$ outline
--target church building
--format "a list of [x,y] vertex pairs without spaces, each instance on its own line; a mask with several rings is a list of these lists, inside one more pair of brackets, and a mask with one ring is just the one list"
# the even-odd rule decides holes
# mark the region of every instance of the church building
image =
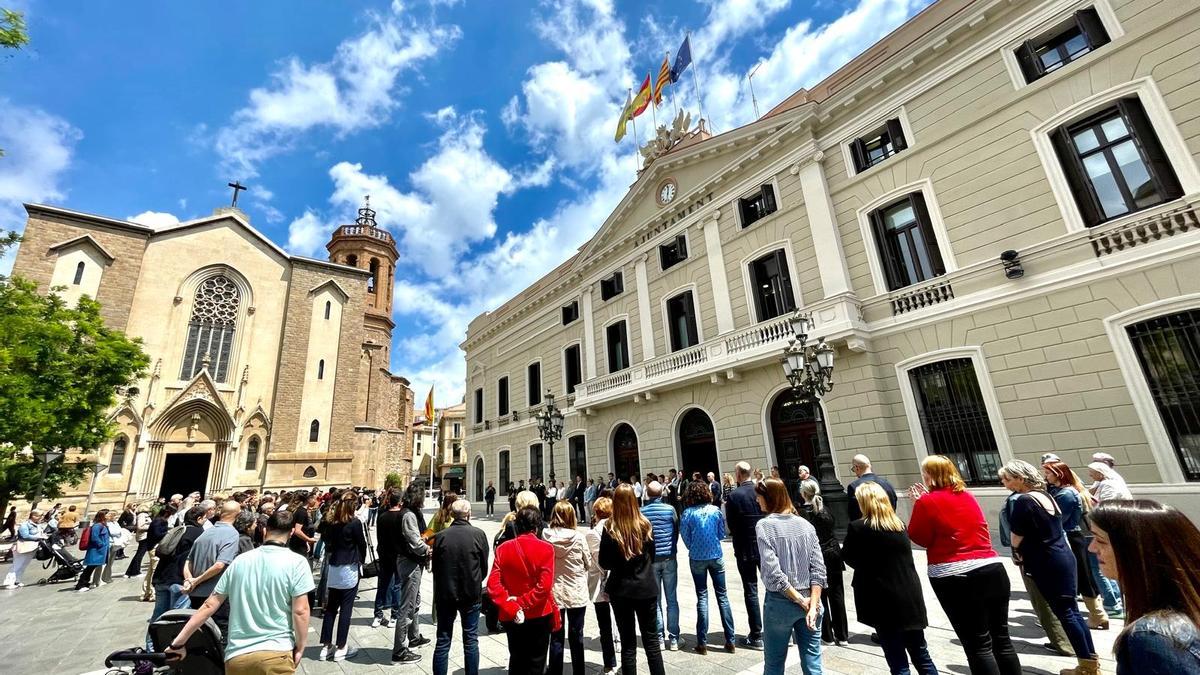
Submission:
[[357,485],[380,488],[389,472],[411,475],[410,439],[414,397],[406,379],[389,372],[393,281],[398,252],[392,235],[377,226],[373,209],[363,207],[355,223],[338,227],[327,244],[328,261],[288,254],[256,230],[237,206],[218,208],[213,215],[157,229],[117,219],[45,205],[27,204],[28,220],[12,272],[74,303],[84,293],[98,300],[106,324],[142,340],[152,365],[140,381],[121,392],[111,418],[116,428],[110,441],[97,450],[96,461],[107,466],[94,478],[68,490],[67,501],[84,500],[92,493],[92,507],[114,507],[126,502],[190,491],[221,495],[241,490]]

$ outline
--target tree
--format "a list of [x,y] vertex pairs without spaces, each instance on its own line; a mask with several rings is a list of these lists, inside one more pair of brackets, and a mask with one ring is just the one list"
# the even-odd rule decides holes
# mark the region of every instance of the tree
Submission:
[[[117,389],[135,382],[150,362],[138,339],[132,339],[104,325],[99,304],[87,296],[81,297],[76,307],[69,307],[56,293],[40,294],[32,282],[16,277],[0,280],[0,512],[14,496],[29,499],[37,490],[42,468],[26,449],[36,452],[54,449],[79,449],[85,456],[110,438],[113,430],[108,415],[116,400]],[[51,464],[41,496],[52,499],[61,495],[65,486],[80,483],[93,461],[82,457]]]
[[6,8],[0,8],[0,48],[18,49],[30,43],[23,14]]
[[401,488],[403,487],[403,478],[399,473],[391,472],[386,475],[384,489]]

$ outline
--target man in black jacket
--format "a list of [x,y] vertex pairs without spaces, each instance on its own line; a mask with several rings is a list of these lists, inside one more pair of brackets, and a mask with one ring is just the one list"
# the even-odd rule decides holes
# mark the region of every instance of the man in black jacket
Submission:
[[[374,616],[371,627],[388,627],[398,618],[400,585],[395,573],[397,559],[403,538],[402,529],[401,494],[397,491],[393,490],[386,493],[383,502],[384,512],[378,515],[376,532],[378,541],[377,549],[379,574],[377,580],[377,588],[374,603]],[[385,616],[385,609],[390,611]]]
[[737,568],[742,581],[744,596],[750,629],[747,635],[739,640],[738,646],[759,650],[763,649],[762,632],[762,614],[758,596],[758,573],[759,558],[755,528],[762,515],[751,476],[752,468],[746,461],[738,462],[735,469],[735,479],[738,485],[729,496],[726,506],[726,516],[731,533]]
[[464,666],[467,675],[477,675],[479,665],[478,624],[481,606],[483,581],[488,570],[488,554],[489,546],[486,535],[480,529],[470,525],[471,505],[467,500],[459,499],[451,505],[452,524],[434,537],[432,563],[434,595],[438,604],[437,611],[436,645],[433,657],[433,672],[440,674],[447,673],[447,665],[456,615],[461,617],[463,634]]

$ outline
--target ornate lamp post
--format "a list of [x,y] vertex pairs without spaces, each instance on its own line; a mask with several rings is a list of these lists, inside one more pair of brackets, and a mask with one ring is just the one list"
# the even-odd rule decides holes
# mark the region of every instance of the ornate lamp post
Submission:
[[555,406],[553,391],[547,390],[545,396],[545,408],[534,417],[537,421],[540,438],[548,444],[550,459],[548,476],[552,482],[555,478],[553,443],[562,438],[564,419],[563,413]]
[[833,388],[834,349],[821,338],[817,338],[815,344],[809,344],[809,334],[815,326],[812,316],[797,310],[790,319],[793,336],[786,347],[781,361],[785,375],[797,398],[812,404],[813,417],[817,424],[818,454],[816,458],[816,474],[826,506],[834,516],[839,533],[845,533],[848,516],[845,489],[837,479],[832,454],[827,442],[826,430],[820,399]]
[[92,474],[92,478],[88,495],[83,515],[84,519],[88,518],[91,504],[93,499],[95,486],[98,475],[108,469],[108,465],[97,462],[87,465]]
[[66,453],[59,449],[53,449],[32,453],[32,456],[42,462],[42,467],[38,487],[31,501],[32,508],[36,508],[42,493],[50,464],[63,458]]

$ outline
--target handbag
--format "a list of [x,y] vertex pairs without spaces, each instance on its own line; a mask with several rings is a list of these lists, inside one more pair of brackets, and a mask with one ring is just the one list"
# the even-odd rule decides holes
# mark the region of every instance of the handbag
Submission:
[[15,545],[15,552],[19,554],[25,554],[34,552],[38,550],[38,541],[34,540],[18,540]]
[[379,576],[379,560],[376,558],[374,548],[372,544],[369,530],[364,527],[364,532],[366,536],[368,555],[370,560],[361,567],[361,578],[371,578]]

